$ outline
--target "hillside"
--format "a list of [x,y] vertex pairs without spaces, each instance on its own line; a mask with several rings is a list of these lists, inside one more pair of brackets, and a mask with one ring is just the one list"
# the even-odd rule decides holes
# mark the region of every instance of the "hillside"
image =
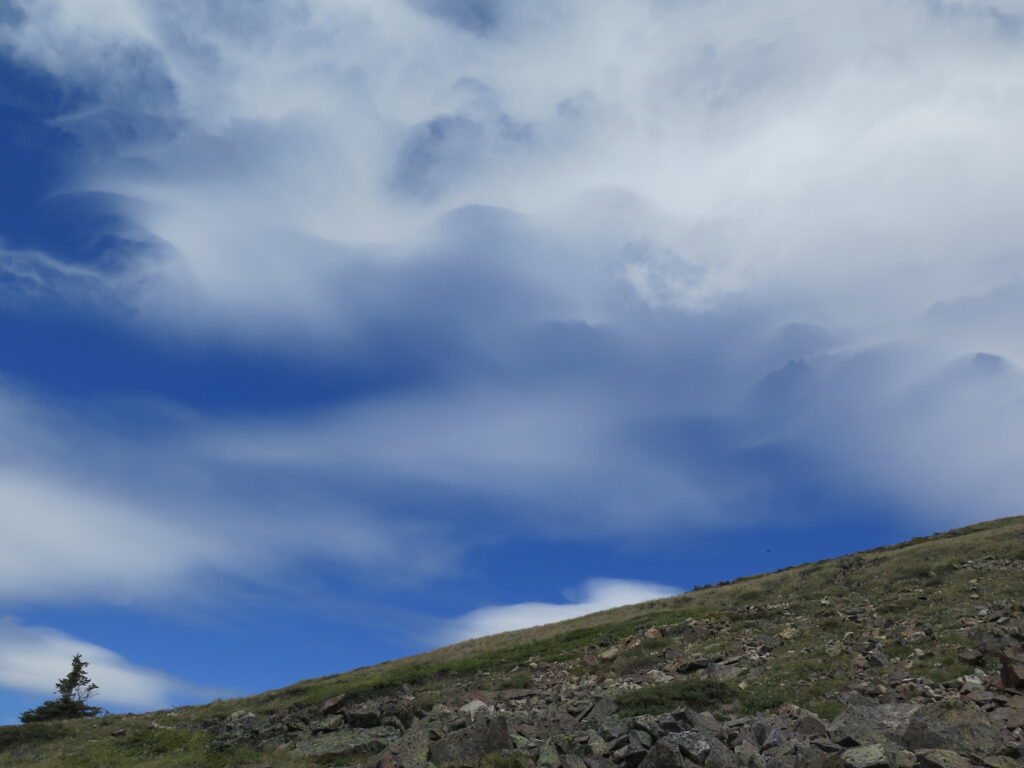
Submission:
[[673,598],[624,607],[552,625],[469,641],[413,657],[298,684],[244,699],[138,715],[117,715],[89,721],[0,728],[0,766],[110,768],[207,766],[233,768],[365,765],[379,768],[465,766],[567,768],[755,767],[767,768],[1023,766],[1024,752],[1024,516],[993,521],[899,544],[696,590]]

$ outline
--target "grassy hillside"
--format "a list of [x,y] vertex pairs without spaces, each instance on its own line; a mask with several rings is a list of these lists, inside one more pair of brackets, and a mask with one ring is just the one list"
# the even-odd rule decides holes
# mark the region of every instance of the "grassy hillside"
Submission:
[[350,701],[400,693],[417,711],[426,712],[439,703],[456,707],[473,698],[494,699],[501,690],[545,687],[571,676],[605,688],[626,715],[664,712],[684,704],[718,712],[724,718],[795,704],[831,719],[843,708],[837,694],[853,685],[883,685],[899,676],[945,684],[976,669],[996,670],[998,661],[971,653],[978,640],[972,632],[990,611],[1020,612],[1024,604],[1024,516],[992,521],[895,545],[743,579],[660,600],[619,608],[551,625],[468,641],[416,656],[296,684],[247,698],[139,715],[118,715],[86,721],[0,728],[0,766],[80,766],[86,768],[217,766],[310,766],[324,763],[287,749],[258,750],[244,745],[211,752],[211,723],[241,709],[259,716],[318,707],[329,698],[348,693]]

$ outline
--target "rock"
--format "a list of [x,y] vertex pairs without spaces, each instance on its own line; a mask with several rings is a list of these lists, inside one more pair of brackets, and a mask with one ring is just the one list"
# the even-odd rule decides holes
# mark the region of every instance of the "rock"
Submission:
[[619,654],[619,649],[613,647],[601,652],[597,656],[599,660],[606,661],[612,661],[617,658]]
[[870,665],[874,667],[882,667],[887,666],[890,662],[889,657],[879,648],[875,648],[864,655]]
[[1024,764],[1021,760],[1016,760],[1010,757],[1001,755],[997,756],[988,756],[982,759],[982,763],[989,768],[1021,768]]
[[914,715],[922,705],[906,702],[872,705],[849,705],[833,722],[829,729],[830,738],[841,746],[849,747],[869,745],[889,741],[900,745],[904,744],[904,735]]
[[670,675],[658,669],[653,669],[645,673],[645,679],[654,684],[661,684],[671,682],[674,678]]
[[1010,689],[1024,688],[1024,662],[1012,658],[1003,652],[1000,656],[1001,667],[1000,678],[1003,686]]
[[668,734],[662,741],[676,746],[684,757],[702,765],[711,751],[711,744],[709,738],[697,731],[689,730],[676,733]]
[[684,757],[675,743],[662,739],[654,744],[640,763],[638,768],[692,768],[694,763]]
[[836,764],[836,758],[831,754],[826,752],[815,746],[805,742],[799,742],[793,745],[793,754],[799,768],[835,768]]
[[423,727],[409,732],[388,746],[386,750],[373,765],[373,768],[429,768],[429,747],[431,742],[429,731]]
[[958,659],[972,666],[975,666],[981,664],[983,660],[983,654],[978,649],[972,648],[965,648],[958,653]]
[[344,704],[348,697],[347,694],[341,694],[325,701],[320,708],[320,714],[325,715],[329,715],[340,714],[344,708]]
[[843,752],[840,759],[844,768],[887,768],[890,764],[884,745],[880,744],[862,746],[849,749]]
[[596,699],[593,705],[588,712],[584,715],[584,719],[589,719],[602,720],[613,716],[618,710],[618,703],[613,699],[609,697],[601,697]]
[[826,642],[824,648],[826,655],[830,657],[836,657],[843,653],[845,650],[844,646],[837,640],[831,639]]
[[999,752],[1006,741],[999,729],[990,720],[984,711],[974,704],[954,700],[937,702],[923,706],[912,717],[905,734],[905,744],[912,749],[935,749],[944,750],[955,749],[978,755],[994,754]]
[[334,731],[299,741],[293,750],[295,754],[305,757],[341,760],[359,756],[373,755],[380,752],[400,734],[390,728],[379,727],[375,728],[353,730],[347,729]]
[[827,735],[828,731],[828,726],[820,717],[810,712],[806,712],[801,715],[795,730],[799,734],[813,738]]
[[473,719],[482,714],[494,714],[496,708],[478,699],[475,699],[460,707],[459,711],[470,716]]
[[508,726],[504,717],[479,717],[464,729],[452,732],[430,745],[429,752],[430,761],[436,765],[449,765],[453,768],[474,768],[485,755],[513,748]]
[[261,722],[259,717],[252,712],[242,711],[237,711],[228,715],[224,720],[214,727],[215,734],[209,748],[214,751],[220,751],[236,745],[243,744],[254,746],[258,740]]
[[346,722],[354,728],[373,728],[381,725],[381,713],[378,704],[369,703],[347,708],[343,710]]
[[692,710],[685,709],[677,712],[673,715],[674,719],[679,723],[687,726],[689,730],[695,730],[706,734],[710,734],[720,739],[724,738],[723,730],[722,726],[714,716],[707,712],[696,712]]
[[549,740],[542,745],[537,762],[538,768],[557,768],[560,762],[560,755],[554,743]]
[[941,749],[936,749],[919,752],[917,754],[922,768],[971,768],[972,763],[969,759],[949,750]]

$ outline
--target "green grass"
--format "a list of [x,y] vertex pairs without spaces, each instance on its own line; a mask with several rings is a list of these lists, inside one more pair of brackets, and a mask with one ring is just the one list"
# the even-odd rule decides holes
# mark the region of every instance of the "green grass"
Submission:
[[23,745],[37,744],[61,738],[70,734],[70,729],[62,723],[34,723],[28,725],[0,727],[0,751],[6,750],[16,746]]
[[505,751],[485,756],[481,761],[481,768],[532,768],[533,762],[525,755],[519,752]]
[[621,715],[632,716],[642,714],[661,714],[684,706],[700,709],[709,709],[719,704],[735,700],[740,692],[735,686],[725,682],[702,679],[683,679],[621,693],[617,698]]

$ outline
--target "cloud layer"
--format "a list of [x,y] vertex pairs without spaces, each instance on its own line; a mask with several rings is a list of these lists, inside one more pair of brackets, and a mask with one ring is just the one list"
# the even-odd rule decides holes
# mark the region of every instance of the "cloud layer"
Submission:
[[0,617],[0,686],[52,698],[56,682],[68,674],[72,657],[80,652],[89,665],[87,673],[99,687],[91,703],[104,707],[131,708],[141,710],[161,708],[181,700],[215,696],[223,692],[191,685],[160,672],[131,664],[119,655],[99,646],[81,641],[50,628],[22,626],[9,617]]
[[557,622],[617,607],[671,596],[681,592],[679,588],[643,582],[615,579],[590,579],[583,584],[573,602],[565,603],[523,603],[511,605],[483,607],[448,622],[441,632],[439,640],[448,643]]
[[[224,373],[242,404],[233,410],[155,380],[140,403],[89,402],[102,416],[63,422],[73,405],[47,401],[19,439],[0,437],[0,451],[20,455],[0,500],[22,518],[4,582],[10,595],[55,596],[63,587],[32,570],[32,553],[61,542],[35,525],[72,534],[86,509],[92,533],[131,529],[141,546],[125,554],[98,543],[78,569],[106,585],[105,562],[138,571],[138,590],[212,571],[251,575],[315,557],[408,578],[444,572],[479,539],[498,531],[557,538],[628,536],[850,512],[867,498],[896,513],[949,524],[1016,512],[1024,475],[1019,272],[1024,235],[1015,186],[1024,168],[1021,12],[1010,2],[756,2],[434,2],[297,0],[232,9],[217,1],[174,7],[131,0],[16,0],[0,37],[7,56],[54,79],[69,107],[53,122],[82,146],[63,194],[101,194],[119,217],[103,259],[4,250],[0,288],[9,306],[55,301],[104,318],[145,344],[210,345],[270,358],[272,367],[306,366],[325,382],[315,403],[243,403],[265,378],[240,363]],[[158,434],[108,436],[109,424],[129,412],[159,423]],[[486,534],[472,524],[479,506],[496,520]],[[155,557],[145,542],[167,542]]]

